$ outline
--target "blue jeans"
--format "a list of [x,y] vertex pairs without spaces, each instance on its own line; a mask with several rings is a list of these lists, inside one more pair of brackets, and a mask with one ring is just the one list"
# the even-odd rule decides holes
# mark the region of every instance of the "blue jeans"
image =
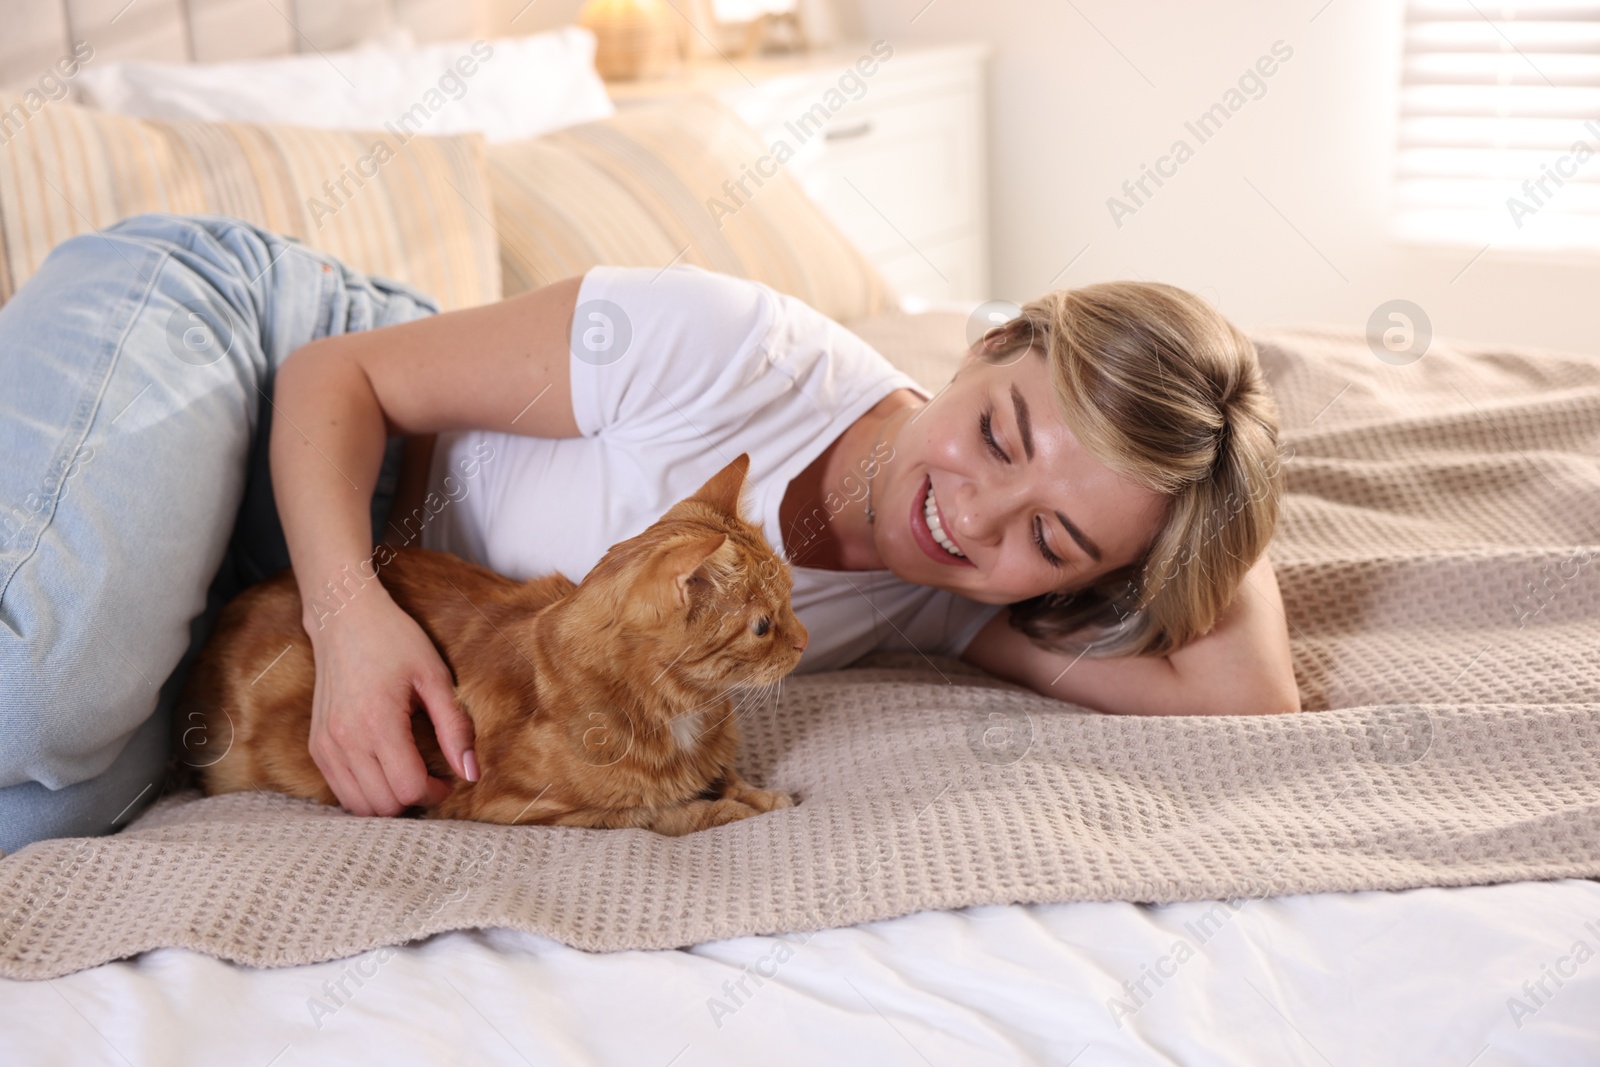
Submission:
[[[438,312],[432,299],[397,283],[363,275],[297,242],[227,217],[146,214],[62,243],[0,311],[0,851],[11,852],[44,837],[103,835],[123,826],[161,794],[170,745],[171,713],[187,672],[223,605],[241,589],[290,564],[273,497],[267,458],[274,371],[295,349],[319,337],[400,323]],[[398,476],[403,438],[390,437],[372,507],[374,542],[379,539]]]

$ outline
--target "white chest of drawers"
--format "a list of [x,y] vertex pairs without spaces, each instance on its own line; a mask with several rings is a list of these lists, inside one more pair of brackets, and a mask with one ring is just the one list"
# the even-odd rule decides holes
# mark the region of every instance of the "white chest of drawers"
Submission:
[[726,103],[757,131],[787,171],[880,269],[901,295],[936,300],[982,299],[989,295],[987,180],[984,87],[987,44],[933,47],[850,42],[806,55],[702,62],[675,78],[608,85],[617,106],[688,92],[710,92]]

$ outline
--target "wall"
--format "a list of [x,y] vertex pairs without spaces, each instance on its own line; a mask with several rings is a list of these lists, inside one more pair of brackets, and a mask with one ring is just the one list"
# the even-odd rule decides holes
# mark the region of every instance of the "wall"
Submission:
[[[1600,354],[1600,256],[1559,261],[1473,248],[1400,247],[1387,234],[1389,178],[1394,135],[1402,11],[1399,0],[1312,0],[1289,4],[1247,0],[1201,5],[1155,0],[1133,5],[1099,0],[838,0],[843,33],[898,42],[991,41],[995,48],[990,70],[992,262],[995,293],[982,295],[1022,301],[1050,288],[1116,278],[1158,279],[1203,293],[1242,326],[1314,322],[1361,328],[1374,308],[1392,298],[1409,298],[1429,313],[1437,337],[1543,345]],[[1183,127],[1213,104],[1280,39],[1294,54],[1203,144]],[[1181,137],[1195,150],[1189,159],[1116,225],[1106,203],[1136,179]],[[539,0],[514,24],[521,33],[574,19],[576,0]]]

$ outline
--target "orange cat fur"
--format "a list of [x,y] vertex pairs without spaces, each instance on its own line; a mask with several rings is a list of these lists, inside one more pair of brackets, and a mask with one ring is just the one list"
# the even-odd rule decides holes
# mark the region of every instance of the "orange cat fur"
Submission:
[[[790,796],[752,787],[734,771],[740,708],[765,695],[796,666],[809,635],[789,605],[793,576],[739,509],[749,457],[743,453],[644,532],[612,547],[577,586],[559,573],[521,583],[444,552],[402,547],[378,569],[379,579],[398,605],[418,621],[454,673],[456,700],[473,721],[481,778],[475,784],[456,777],[441,753],[427,714],[413,710],[413,732],[429,772],[452,786],[451,794],[424,817],[607,828],[640,827],[675,836],[792,805]],[[199,770],[207,795],[257,788],[338,803],[308,751],[314,680],[313,652],[292,570],[287,569],[244,591],[225,607],[185,686],[176,719],[187,740],[198,728],[208,750],[226,753]]]

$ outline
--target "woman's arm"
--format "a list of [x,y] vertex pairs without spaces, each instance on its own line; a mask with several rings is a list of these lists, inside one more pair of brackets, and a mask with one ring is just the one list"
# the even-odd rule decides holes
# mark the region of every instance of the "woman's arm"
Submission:
[[428,775],[411,733],[410,718],[414,695],[426,709],[447,759],[460,778],[477,780],[470,722],[455,702],[450,673],[424,632],[371,576],[370,505],[387,434],[426,434],[477,427],[536,436],[578,436],[571,400],[569,335],[580,278],[571,278],[498,303],[441,314],[390,327],[326,337],[296,350],[277,371],[269,452],[274,493],[303,605],[302,623],[312,641],[316,672],[310,752],[341,804],[356,814],[394,815],[410,804],[442,801],[447,786]]
[[1299,711],[1301,706],[1291,662],[1286,618],[1271,562],[1265,554],[1248,571],[1238,593],[1212,632],[1170,655],[1102,658],[1074,656],[1043,650],[1009,626],[1004,610],[989,622],[970,643],[961,658],[996,675],[1058,699],[1108,713],[1153,715],[1262,714]]

